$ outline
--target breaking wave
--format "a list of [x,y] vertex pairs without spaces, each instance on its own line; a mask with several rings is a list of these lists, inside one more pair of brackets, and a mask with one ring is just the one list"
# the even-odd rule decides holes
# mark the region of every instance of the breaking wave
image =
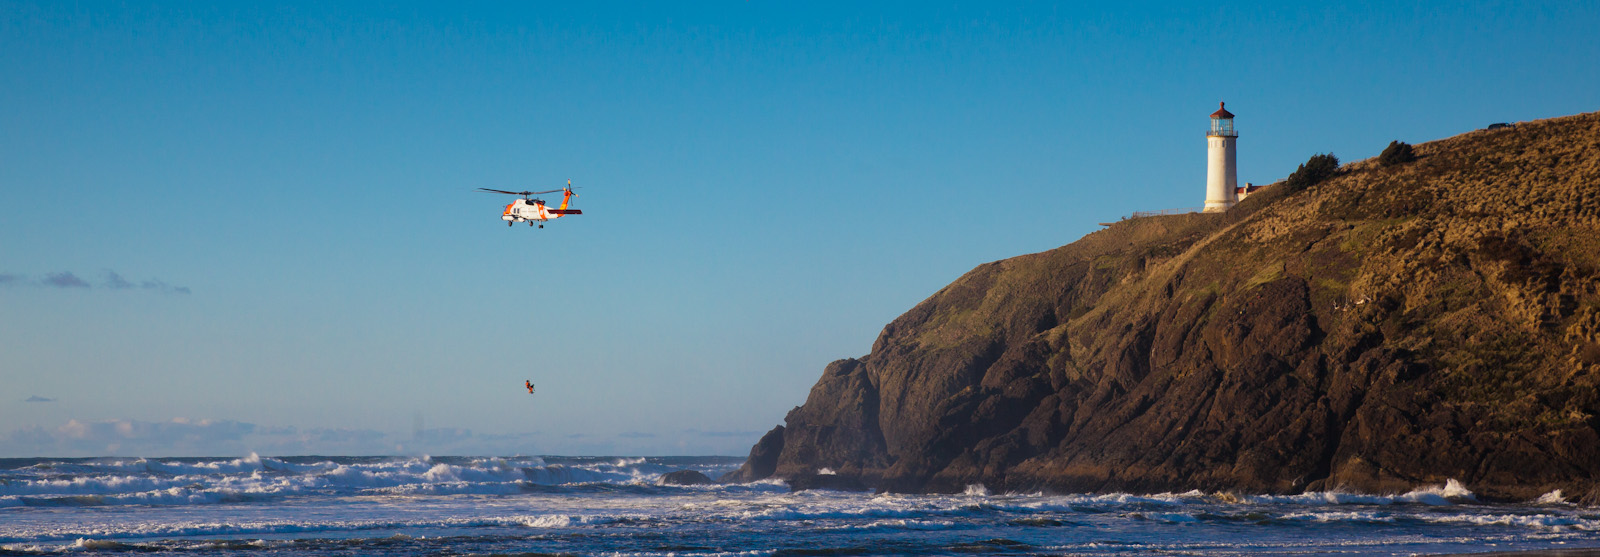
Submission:
[[611,459],[568,458],[553,463],[539,457],[477,458],[446,457],[374,458],[268,458],[254,454],[239,459],[83,459],[43,462],[0,472],[0,508],[19,507],[147,505],[197,505],[271,500],[300,495],[335,496],[382,495],[506,495],[557,488],[582,490],[586,487],[601,489],[630,486],[653,489],[675,489],[654,485],[663,474],[682,469],[694,469],[715,476],[738,466],[738,460],[724,458],[685,462],[641,458]]

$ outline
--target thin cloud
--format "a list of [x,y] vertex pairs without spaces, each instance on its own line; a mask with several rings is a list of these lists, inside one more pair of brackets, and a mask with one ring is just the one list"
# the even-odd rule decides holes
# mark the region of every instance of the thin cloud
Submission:
[[140,283],[140,287],[147,290],[157,290],[165,293],[186,295],[191,293],[190,288],[182,286],[173,286],[158,280],[147,280]]
[[50,286],[60,288],[89,288],[90,284],[69,271],[59,273],[51,273],[47,275],[43,282],[46,286]]
[[125,279],[114,271],[106,270],[105,272],[106,278],[105,283],[107,288],[116,289],[122,289],[135,288],[135,284]]
[[370,430],[279,427],[258,427],[252,423],[224,420],[174,418],[168,421],[154,422],[120,419],[96,421],[74,419],[54,428],[33,426],[0,433],[0,457],[59,456],[142,456],[151,457],[216,456],[247,454],[253,451],[265,454],[392,454],[395,441],[383,432]]
[[[31,286],[70,289],[88,289],[97,286],[69,271],[49,273],[42,279],[32,279],[26,275],[9,273],[0,273],[0,286]],[[189,287],[174,285],[162,280],[153,278],[134,282],[112,270],[104,270],[102,280],[98,282],[98,286],[111,290],[139,290],[154,291],[169,294],[187,295],[193,293]]]
[[158,291],[171,294],[190,294],[191,290],[187,287],[170,285],[158,279],[148,279],[135,283],[126,279],[114,271],[107,269],[105,273],[105,287],[112,289],[128,289],[137,288]]
[[232,420],[175,418],[167,421],[145,421],[125,419],[99,420],[73,419],[54,426],[36,425],[0,432],[0,458],[49,456],[54,457],[135,456],[148,457],[240,456],[254,452],[264,455],[380,455],[413,454],[491,455],[536,454],[553,449],[570,454],[612,454],[610,443],[559,441],[552,445],[544,434],[527,432],[482,435],[465,428],[439,428],[422,430],[422,435],[364,429],[256,425]]
[[72,420],[54,429],[35,428],[15,431],[6,439],[0,439],[0,452],[27,455],[72,455],[95,456],[119,455],[140,456],[206,456],[216,450],[221,454],[241,454],[245,448],[245,440],[254,430],[254,425],[228,420],[192,420],[178,418],[165,422],[148,422],[133,420],[86,421]]
[[642,439],[655,438],[657,434],[644,432],[623,432],[617,435],[622,438],[637,439]]
[[55,399],[43,397],[38,395],[33,395],[23,401],[25,402],[55,402]]

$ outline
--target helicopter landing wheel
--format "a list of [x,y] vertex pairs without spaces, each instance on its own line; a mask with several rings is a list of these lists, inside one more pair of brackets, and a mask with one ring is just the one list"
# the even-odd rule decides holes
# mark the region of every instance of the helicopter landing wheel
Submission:
[[537,227],[541,229],[544,228],[544,224],[543,226],[542,224]]
[[508,221],[508,227],[514,226],[513,225],[514,223]]

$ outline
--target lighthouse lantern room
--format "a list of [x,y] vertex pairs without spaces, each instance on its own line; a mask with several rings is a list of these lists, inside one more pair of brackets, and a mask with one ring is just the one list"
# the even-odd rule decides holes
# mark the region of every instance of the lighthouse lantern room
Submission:
[[1219,109],[1210,115],[1211,124],[1207,134],[1208,152],[1207,185],[1204,212],[1223,212],[1237,202],[1236,142],[1237,136],[1233,121],[1234,115],[1225,109],[1225,103],[1219,103]]

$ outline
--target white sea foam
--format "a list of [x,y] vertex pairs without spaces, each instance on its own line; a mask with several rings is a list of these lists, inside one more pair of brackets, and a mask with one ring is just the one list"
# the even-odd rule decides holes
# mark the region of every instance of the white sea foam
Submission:
[[[39,505],[64,506],[145,504],[162,505],[210,504],[309,494],[444,495],[508,495],[523,492],[529,485],[574,486],[605,484],[652,485],[665,473],[679,469],[639,458],[579,460],[566,464],[550,464],[538,457],[493,458],[441,461],[426,456],[391,460],[294,462],[252,454],[240,459],[187,461],[179,460],[116,459],[39,464],[16,470],[0,471],[0,508]],[[775,490],[783,484],[767,482],[738,487],[711,486],[702,489]]]
[[572,516],[563,514],[561,515],[546,515],[534,517],[530,517],[521,521],[522,525],[532,528],[562,528],[572,526],[574,523]]
[[842,507],[786,507],[766,508],[744,511],[736,514],[733,518],[748,520],[775,520],[779,521],[802,520],[872,518],[906,518],[926,515],[928,510],[922,509],[875,508],[854,508]]
[[1415,518],[1426,522],[1454,524],[1493,525],[1528,527],[1560,531],[1570,529],[1589,531],[1600,531],[1600,521],[1574,516],[1543,514],[1468,514],[1466,515],[1442,515],[1420,516]]
[[0,551],[10,552],[20,554],[42,554],[59,551],[60,549],[43,544],[0,544]]
[[108,540],[102,540],[78,538],[72,547],[79,549],[94,550],[112,550],[123,549],[128,546],[122,543]]
[[1416,489],[1399,497],[1402,500],[1433,505],[1446,505],[1458,501],[1476,501],[1476,496],[1456,479],[1449,479],[1443,487],[1428,487]]
[[552,528],[566,528],[586,525],[605,524],[615,522],[621,517],[589,515],[554,514],[547,515],[507,517],[503,523],[531,528],[547,529]]
[[1396,496],[1390,495],[1376,495],[1352,493],[1337,491],[1311,492],[1294,495],[1255,495],[1239,497],[1243,501],[1259,504],[1334,505],[1389,505],[1397,502]]
[[0,530],[0,543],[67,541],[77,539],[89,544],[111,543],[115,540],[204,536],[244,536],[389,530],[413,531],[428,528],[506,527],[559,528],[611,523],[624,518],[643,519],[645,515],[632,516],[563,514],[521,515],[478,517],[457,517],[422,520],[355,519],[351,520],[295,520],[216,522],[189,521],[132,523],[118,528],[90,525],[76,525],[51,531],[18,531]]
[[1546,505],[1554,505],[1566,503],[1565,497],[1560,489],[1557,489],[1542,495],[1534,501],[1535,504]]
[[389,495],[406,495],[410,496],[421,495],[508,495],[520,493],[521,489],[517,484],[495,483],[449,482],[441,483],[407,484],[397,486],[371,489],[373,493]]
[[1291,521],[1332,522],[1381,523],[1390,523],[1395,521],[1394,517],[1388,513],[1367,511],[1339,511],[1335,512],[1301,512],[1284,514],[1281,519]]
[[1140,504],[1177,505],[1186,503],[1185,498],[1199,498],[1198,492],[1190,492],[1198,495],[1190,496],[1183,494],[1173,494],[1167,493],[1151,495],[1141,495],[1122,493],[1086,496],[1081,498],[1079,502],[1095,503]]
[[195,483],[199,478],[183,476],[172,478],[164,478],[144,476],[119,475],[100,477],[80,477],[61,479],[24,480],[0,484],[0,495],[90,495],[147,491]]
[[1323,504],[1344,505],[1386,505],[1412,503],[1440,506],[1451,505],[1460,502],[1476,501],[1476,496],[1462,484],[1454,479],[1450,479],[1444,485],[1418,488],[1404,494],[1394,495],[1378,495],[1349,493],[1340,491],[1312,492],[1294,495],[1258,495],[1238,497],[1244,501],[1261,504],[1290,504],[1313,505]]
[[885,520],[876,520],[863,524],[852,524],[830,527],[823,527],[818,529],[825,531],[934,531],[954,529],[962,527],[956,522],[948,520],[883,519]]

